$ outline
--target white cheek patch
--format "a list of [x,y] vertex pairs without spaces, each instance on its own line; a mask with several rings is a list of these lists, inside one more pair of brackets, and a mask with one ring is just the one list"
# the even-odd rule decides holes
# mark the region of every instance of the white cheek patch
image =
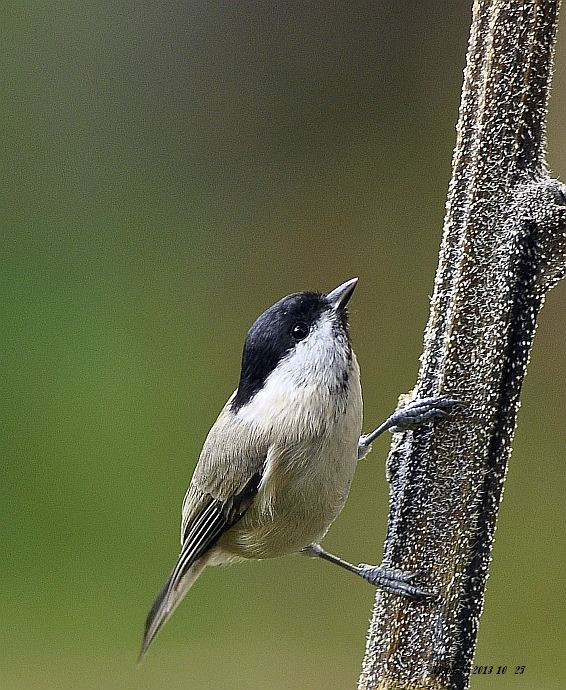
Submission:
[[297,384],[303,383],[308,384],[313,383],[319,386],[334,387],[338,378],[342,376],[348,364],[349,347],[345,334],[336,332],[334,317],[329,314],[324,314],[306,339],[298,343],[295,349],[284,363],[290,368]]
[[264,385],[249,402],[238,411],[237,416],[243,422],[286,435],[304,432],[317,427],[326,420],[336,402],[335,397],[349,365],[349,347],[346,337],[341,337],[335,333],[333,320],[330,315],[324,315],[306,338],[298,343],[279,363],[266,380]]

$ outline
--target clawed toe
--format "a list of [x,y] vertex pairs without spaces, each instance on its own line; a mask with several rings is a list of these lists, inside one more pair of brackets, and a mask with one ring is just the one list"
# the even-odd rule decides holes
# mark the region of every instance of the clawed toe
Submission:
[[409,583],[411,583],[417,576],[418,572],[396,570],[365,564],[359,564],[358,569],[359,575],[368,582],[378,587],[384,591],[418,600],[429,599],[436,599],[437,595],[434,593]]
[[437,419],[445,419],[449,417],[454,407],[462,403],[457,399],[446,395],[422,399],[418,399],[414,401],[394,414],[393,419],[395,424],[390,430],[394,433],[402,431],[412,430],[425,423]]
[[463,402],[449,395],[441,395],[427,398],[415,400],[403,408],[397,411],[371,433],[360,436],[358,444],[358,460],[366,457],[369,452],[372,443],[382,434],[388,430],[392,433],[400,433],[415,429],[424,424],[435,419],[445,419],[450,417],[454,407],[463,405]]

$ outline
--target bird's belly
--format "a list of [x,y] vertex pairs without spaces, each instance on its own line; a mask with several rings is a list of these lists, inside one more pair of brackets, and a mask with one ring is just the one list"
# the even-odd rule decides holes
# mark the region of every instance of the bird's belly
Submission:
[[278,458],[262,483],[255,499],[242,519],[221,538],[219,546],[230,554],[240,558],[271,558],[299,551],[311,543],[320,541],[342,509],[347,498],[357,462],[357,438],[356,445],[352,443],[348,449],[341,447],[339,453],[329,453],[324,449],[302,462],[293,455],[292,462],[283,454]]

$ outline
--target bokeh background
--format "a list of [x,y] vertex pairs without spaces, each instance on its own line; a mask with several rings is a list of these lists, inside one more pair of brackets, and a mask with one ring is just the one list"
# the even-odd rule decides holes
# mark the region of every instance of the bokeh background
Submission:
[[[374,594],[372,588],[327,565],[299,557],[207,571],[158,639],[140,669],[135,665],[145,614],[177,554],[180,504],[205,435],[236,383],[243,337],[256,315],[284,294],[301,289],[329,289],[355,274],[361,278],[351,315],[353,337],[363,372],[367,428],[383,419],[414,382],[436,264],[470,18],[470,2],[268,2],[108,0],[27,2],[4,0],[1,13],[2,250],[2,395],[0,669],[0,690],[319,689],[355,688]],[[474,677],[472,688],[555,689],[566,687],[564,476],[566,385],[566,283],[552,291],[540,320],[499,524],[476,662],[510,668],[504,677]],[[387,494],[383,465],[389,443],[381,440],[368,462],[361,463],[348,505],[326,539],[326,546],[355,562],[380,560],[386,522]],[[550,164],[558,175],[566,169],[566,34],[563,16],[549,122]],[[511,674],[516,664],[527,667],[522,677]]]

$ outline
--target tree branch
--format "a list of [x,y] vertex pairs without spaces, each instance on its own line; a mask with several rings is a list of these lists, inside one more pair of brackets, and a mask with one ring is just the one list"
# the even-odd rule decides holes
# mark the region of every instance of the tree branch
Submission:
[[566,188],[548,177],[545,160],[545,123],[559,0],[475,0],[443,237],[415,397],[425,397],[447,392],[465,402],[465,407],[452,419],[395,437],[388,460],[391,496],[384,565],[422,572],[425,588],[437,590],[442,598],[436,603],[416,602],[382,593],[377,594],[358,690],[393,689],[464,689],[468,686],[496,521],[515,424],[518,402],[539,312],[547,292],[566,271]]

